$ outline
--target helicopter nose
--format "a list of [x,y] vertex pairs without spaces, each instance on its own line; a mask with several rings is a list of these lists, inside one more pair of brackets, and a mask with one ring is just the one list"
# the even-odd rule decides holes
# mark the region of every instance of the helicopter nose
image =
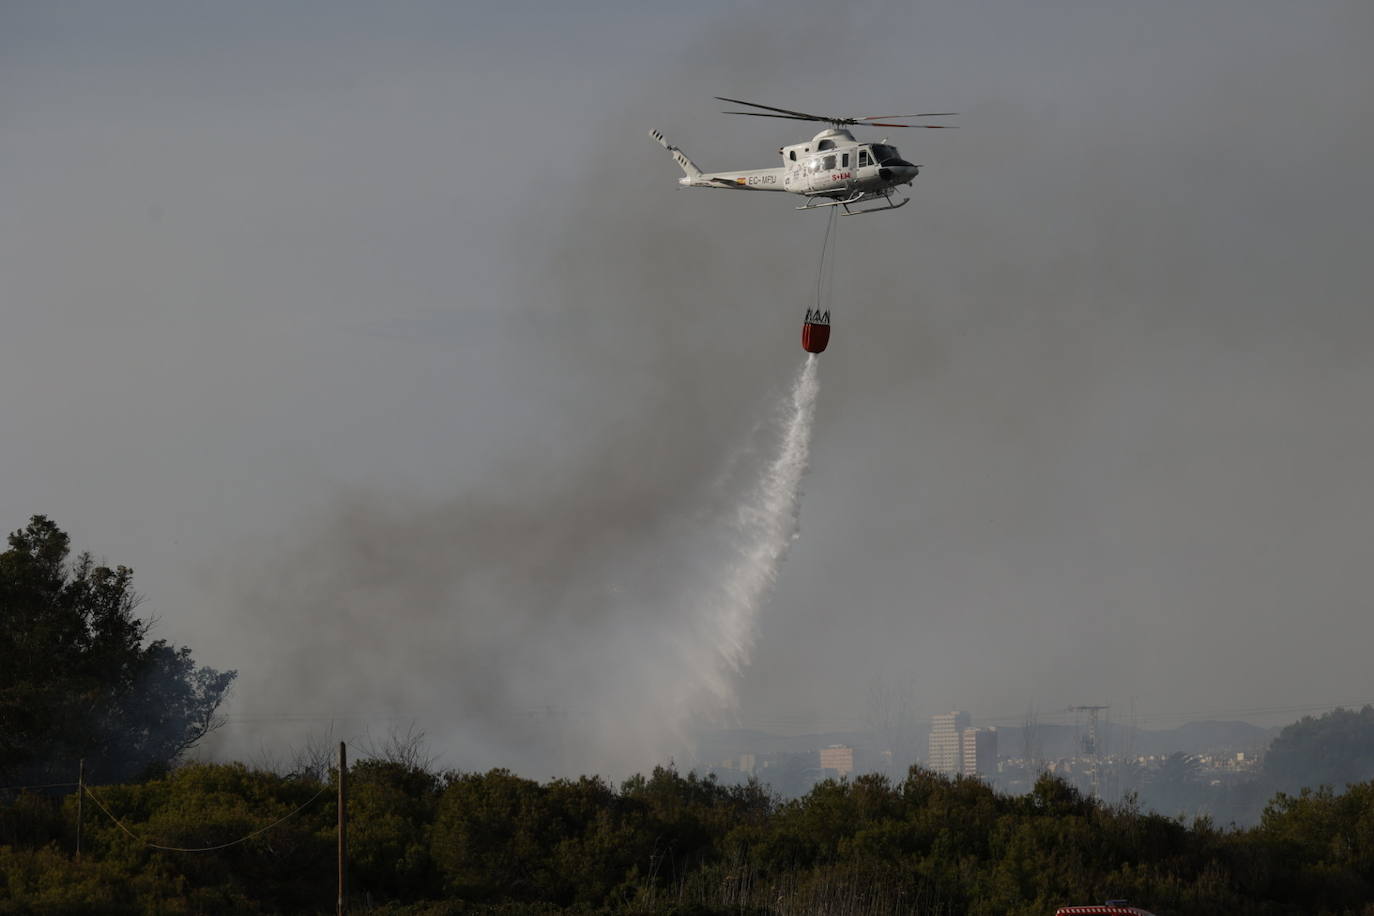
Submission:
[[894,158],[882,161],[879,170],[879,176],[882,180],[900,183],[909,182],[917,176],[919,167],[903,159]]

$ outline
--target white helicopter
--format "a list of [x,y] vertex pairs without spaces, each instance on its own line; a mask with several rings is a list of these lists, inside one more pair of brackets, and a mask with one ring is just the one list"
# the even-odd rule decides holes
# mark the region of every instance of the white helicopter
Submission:
[[[910,115],[845,118],[822,116],[716,96],[718,100],[765,110],[761,111],[729,111],[723,113],[829,123],[830,128],[819,133],[809,142],[778,148],[784,164],[781,168],[705,173],[677,147],[669,144],[662,133],[652,129],[649,134],[672,155],[685,174],[679,181],[680,186],[762,191],[783,191],[806,197],[806,202],[795,209],[804,210],[841,206],[848,216],[897,209],[910,201],[906,196],[894,204],[893,198],[899,185],[910,185],[921,168],[900,157],[898,150],[884,139],[876,143],[859,143],[846,127],[855,126],[944,129],[950,125],[890,123],[894,119],[954,116],[958,113],[927,113]],[[877,201],[876,207],[864,205]]]

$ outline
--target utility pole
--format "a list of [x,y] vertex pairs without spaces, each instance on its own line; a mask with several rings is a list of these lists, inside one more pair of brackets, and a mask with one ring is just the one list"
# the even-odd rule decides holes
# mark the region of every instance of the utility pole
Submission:
[[1088,716],[1088,732],[1082,739],[1081,749],[1083,754],[1091,760],[1091,793],[1093,798],[1100,798],[1100,792],[1099,774],[1100,768],[1100,749],[1098,739],[1098,713],[1110,707],[1103,705],[1070,706],[1067,711],[1080,712],[1086,712]]
[[1022,756],[1025,763],[1025,772],[1028,785],[1032,785],[1041,770],[1039,758],[1040,754],[1038,732],[1038,719],[1033,706],[1028,705],[1022,729]]
[[339,745],[338,774],[337,822],[338,838],[338,885],[337,916],[346,916],[347,912],[347,770],[346,744],[341,741]]
[[81,845],[83,825],[84,779],[84,757],[79,761],[78,784],[78,796],[77,805],[75,859],[79,862],[81,855]]

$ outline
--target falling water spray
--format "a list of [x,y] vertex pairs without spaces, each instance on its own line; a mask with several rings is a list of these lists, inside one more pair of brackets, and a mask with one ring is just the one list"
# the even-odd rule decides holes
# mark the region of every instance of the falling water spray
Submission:
[[802,481],[808,465],[816,401],[819,391],[818,358],[809,353],[793,384],[784,412],[784,421],[777,454],[765,468],[759,480],[745,496],[734,520],[735,549],[731,551],[709,614],[715,639],[715,661],[707,676],[706,686],[719,706],[733,702],[733,677],[750,660],[761,603],[778,576],[779,568],[799,530],[799,516]]

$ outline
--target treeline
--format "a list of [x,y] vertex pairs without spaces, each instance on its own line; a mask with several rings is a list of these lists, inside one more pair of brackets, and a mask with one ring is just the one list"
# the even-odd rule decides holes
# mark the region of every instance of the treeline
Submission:
[[[1274,789],[1329,780],[1347,791],[1273,795],[1257,827],[1232,830],[1094,802],[1063,782],[1044,776],[1026,796],[1000,795],[976,780],[949,780],[915,768],[900,782],[876,775],[820,784],[798,799],[784,801],[756,783],[732,786],[663,768],[615,787],[596,777],[538,783],[498,770],[483,774],[433,773],[407,752],[355,764],[349,771],[351,901],[354,912],[404,913],[883,914],[1049,914],[1059,905],[1125,897],[1163,916],[1242,909],[1258,914],[1374,912],[1374,782],[1374,708],[1301,721],[1275,741],[1265,767]],[[75,760],[84,759],[88,792],[56,784],[26,792],[0,788],[0,913],[328,913],[336,896],[334,774],[316,761],[290,776],[233,765],[177,765],[220,721],[217,712],[235,675],[196,665],[188,649],[150,638],[150,624],[139,619],[131,570],[71,553],[68,535],[45,517],[34,516],[0,554],[0,787],[72,782]],[[1185,802],[1201,789],[1195,765],[1183,758],[1169,775]]]
[[1267,802],[1278,792],[1296,793],[1306,786],[1344,786],[1374,778],[1374,706],[1367,705],[1358,710],[1338,708],[1319,716],[1307,716],[1285,727],[1264,752],[1261,767],[1247,778],[1212,782],[1196,757],[1179,751],[1168,756],[1157,769],[1146,772],[1114,772],[1117,781],[1140,786],[1140,800],[1144,806],[1168,814],[1207,815],[1220,824],[1258,825]]
[[[804,797],[784,803],[756,784],[734,787],[663,768],[615,787],[596,777],[538,783],[503,771],[438,774],[404,763],[370,760],[349,768],[350,886],[353,911],[387,913],[958,913],[1047,915],[1057,906],[1123,897],[1162,916],[1240,911],[1258,914],[1374,913],[1374,783],[1273,798],[1255,829],[1221,830],[1204,821],[1186,824],[1127,806],[1107,807],[1048,775],[1026,796],[999,795],[977,780],[946,778],[915,768],[898,784],[878,775],[821,783]],[[23,793],[0,801],[0,913],[321,913],[333,910],[336,890],[334,778],[285,776],[234,765],[188,765],[146,782],[93,787],[85,803],[81,857],[74,856],[77,798]],[[196,848],[231,843],[284,816],[279,825],[245,842],[212,852],[176,852],[149,846]]]

